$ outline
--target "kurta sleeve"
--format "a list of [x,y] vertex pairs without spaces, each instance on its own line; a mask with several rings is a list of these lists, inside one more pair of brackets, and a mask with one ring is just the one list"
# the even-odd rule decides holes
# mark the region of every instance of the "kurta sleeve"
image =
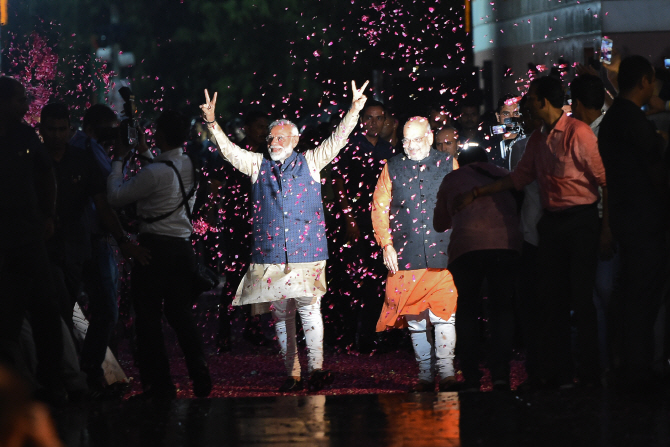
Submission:
[[222,157],[233,165],[237,169],[244,174],[252,177],[252,182],[255,182],[263,156],[243,149],[231,142],[216,122],[213,127],[207,126],[210,134],[211,139],[216,145]]
[[373,195],[372,208],[371,212],[375,238],[377,242],[382,248],[392,243],[392,238],[390,226],[390,203],[392,196],[392,184],[388,170],[388,165],[385,165],[379,178]]
[[316,171],[317,174],[322,169],[336,157],[340,150],[346,146],[350,134],[356,126],[358,119],[358,114],[349,110],[331,136],[322,143],[315,149],[306,152],[305,157],[312,171]]

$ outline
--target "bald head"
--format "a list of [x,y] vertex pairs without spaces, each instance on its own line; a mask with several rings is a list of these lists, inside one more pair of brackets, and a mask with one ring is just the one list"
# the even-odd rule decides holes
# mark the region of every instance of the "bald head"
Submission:
[[436,138],[435,145],[437,150],[441,152],[447,153],[453,157],[455,157],[458,151],[458,132],[454,127],[448,126],[441,129],[436,133]]
[[419,116],[409,118],[404,127],[404,132],[411,128],[414,128],[423,133],[427,133],[431,130],[429,121],[427,118]]
[[433,134],[430,127],[430,123],[428,119],[423,117],[411,117],[405,125],[403,131],[403,148],[408,158],[416,161],[421,160],[428,156],[433,140]]

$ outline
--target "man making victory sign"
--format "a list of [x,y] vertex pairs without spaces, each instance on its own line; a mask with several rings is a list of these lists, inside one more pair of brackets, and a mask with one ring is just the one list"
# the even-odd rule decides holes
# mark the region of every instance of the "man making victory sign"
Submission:
[[251,265],[237,291],[233,305],[268,304],[276,321],[275,326],[288,377],[279,389],[280,393],[302,390],[301,371],[297,353],[295,317],[296,310],[300,315],[308,349],[309,390],[317,391],[333,381],[332,373],[322,370],[323,356],[323,324],[320,307],[321,298],[326,292],[325,266],[328,253],[319,171],[333,160],[346,144],[349,135],[356,125],[358,116],[367,99],[363,94],[368,82],[358,89],[352,80],[352,106],[332,135],[315,149],[301,153],[293,152],[299,140],[298,128],[293,122],[283,119],[272,122],[269,127],[268,153],[254,153],[240,148],[229,140],[215,120],[215,108],[217,93],[211,98],[205,89],[206,103],[200,106],[205,123],[223,158],[244,174],[249,176],[252,184],[253,236]]

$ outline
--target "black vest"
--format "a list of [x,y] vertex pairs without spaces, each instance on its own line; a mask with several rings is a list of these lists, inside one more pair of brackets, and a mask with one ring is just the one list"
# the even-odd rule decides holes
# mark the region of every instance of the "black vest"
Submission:
[[431,268],[447,268],[448,262],[447,250],[450,232],[438,233],[433,229],[433,216],[437,194],[443,178],[453,170],[453,159],[447,154],[442,153],[431,148],[429,156],[420,161],[412,161],[404,154],[399,154],[388,161],[388,170],[392,185],[392,199],[390,205],[390,226],[392,233],[394,247],[398,255],[399,270],[409,270]]

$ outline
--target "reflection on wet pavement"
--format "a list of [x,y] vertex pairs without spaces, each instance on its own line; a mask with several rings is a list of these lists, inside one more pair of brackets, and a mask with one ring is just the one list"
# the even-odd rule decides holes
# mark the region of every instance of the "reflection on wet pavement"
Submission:
[[670,445],[670,399],[662,389],[655,395],[616,394],[608,391],[576,390],[567,394],[549,393],[521,396],[510,393],[445,393],[342,395],[311,395],[193,400],[179,399],[163,405],[132,401],[97,403],[57,410],[54,414],[60,433],[68,446],[215,446],[238,445],[384,446],[557,445],[615,446],[620,445]]

